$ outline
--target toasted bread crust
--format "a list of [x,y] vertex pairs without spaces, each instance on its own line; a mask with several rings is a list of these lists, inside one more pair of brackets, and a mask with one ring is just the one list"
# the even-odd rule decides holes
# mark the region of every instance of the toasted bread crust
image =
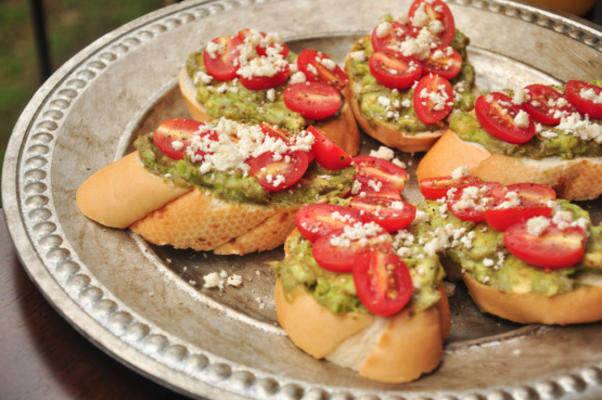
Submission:
[[464,273],[464,281],[473,300],[482,311],[513,321],[521,323],[536,323],[564,325],[569,324],[592,322],[602,320],[602,286],[583,286],[569,292],[553,296],[536,293],[505,293],[482,284],[476,281]]
[[[159,210],[154,211],[132,225],[131,230],[139,234],[149,241],[159,245],[170,245],[176,248],[191,248],[195,250],[213,250],[252,230],[260,225],[269,218],[288,209],[280,206],[262,205],[255,205],[224,201],[197,187],[192,191],[167,204]],[[253,247],[248,239],[244,248]],[[234,246],[231,251],[241,253]],[[223,249],[221,254],[232,254]],[[283,228],[289,229],[290,225]]]
[[[344,95],[344,100],[339,118],[329,118],[314,125],[319,128],[323,133],[350,155],[354,155],[358,153],[360,144],[359,133],[354,117],[347,100]],[[196,96],[197,90],[184,67],[178,75],[179,88],[192,118],[201,121],[208,121],[214,119],[208,113],[202,104],[199,103]]]
[[506,185],[521,182],[530,182],[543,184],[553,187],[556,191],[558,197],[570,200],[587,200],[596,198],[602,194],[602,157],[581,157],[570,160],[556,158],[541,160],[534,160],[513,157],[497,154],[492,154],[481,146],[461,140],[453,131],[448,130],[442,137],[427,153],[420,162],[417,169],[417,176],[419,180],[431,177],[448,175],[456,168],[464,165],[468,166],[471,174],[485,180],[499,182]]
[[176,248],[191,248],[195,250],[212,250],[220,254],[242,254],[271,249],[281,245],[294,226],[296,207],[289,206],[245,204],[221,200],[204,189],[178,186],[147,171],[138,159],[136,151],[96,172],[79,187],[76,196],[76,203],[83,214],[93,220],[109,227],[122,228],[129,227],[150,242],[159,245],[171,245]]
[[117,228],[125,228],[152,212],[162,207],[167,203],[191,191],[193,188],[174,185],[159,177],[148,172],[139,160],[137,152],[133,152],[96,172],[80,185],[76,193],[76,203],[81,212],[87,217],[106,226]]
[[335,314],[321,305],[309,294],[300,288],[288,300],[284,294],[280,280],[276,281],[274,296],[278,321],[294,343],[303,350],[316,358],[325,358],[337,364],[356,370],[362,376],[383,382],[399,383],[411,381],[432,370],[440,363],[443,351],[443,340],[449,332],[449,307],[444,293],[441,301],[435,306],[413,315],[407,310],[388,318],[358,313]]

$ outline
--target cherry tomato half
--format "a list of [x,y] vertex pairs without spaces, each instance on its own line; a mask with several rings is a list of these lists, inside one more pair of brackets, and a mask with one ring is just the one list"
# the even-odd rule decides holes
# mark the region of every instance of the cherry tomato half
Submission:
[[583,258],[586,246],[586,233],[581,227],[568,227],[561,230],[552,222],[538,237],[529,233],[527,227],[528,221],[522,221],[508,228],[504,233],[504,242],[507,248],[513,255],[531,265],[537,267],[547,269],[554,269],[567,268],[575,265]]
[[153,143],[168,157],[175,160],[179,160],[183,159],[187,148],[193,135],[205,123],[194,120],[183,118],[178,118],[165,121],[157,128],[153,134]]
[[[455,22],[452,14],[448,6],[441,0],[415,0],[410,7],[408,14],[410,28],[416,31],[436,20],[440,21],[442,25],[442,30],[437,35],[440,42],[440,46],[448,46],[452,41],[455,34]],[[420,16],[420,9],[426,14],[427,19],[423,20]]]
[[[540,216],[550,217],[552,210],[547,202],[556,198],[556,194],[554,190],[548,186],[532,183],[518,183],[506,187],[507,191],[505,195],[496,200],[491,207],[484,212],[485,221],[493,228],[498,231],[502,232],[515,223],[527,220],[533,217]],[[513,199],[517,200],[518,204],[512,205]]]
[[345,72],[329,57],[323,53],[312,49],[304,49],[299,55],[297,59],[297,63],[299,70],[303,72],[308,80],[321,82],[332,86],[340,91],[344,88],[348,81],[348,78]]
[[418,59],[414,57],[404,57],[401,53],[390,50],[374,52],[370,57],[369,62],[369,66],[372,74],[377,81],[385,86],[395,89],[406,89],[412,86],[415,81],[422,75],[422,66]]
[[307,152],[301,151],[295,151],[278,157],[272,152],[266,152],[257,157],[253,157],[246,161],[250,168],[251,175],[255,177],[263,188],[269,191],[276,191],[288,188],[298,182],[304,174],[307,169],[309,162],[309,157]]
[[400,257],[390,252],[372,251],[358,255],[352,271],[358,298],[366,308],[374,314],[382,316],[389,316],[402,310],[409,301],[413,290],[412,280],[406,265]]
[[428,59],[422,61],[424,70],[423,73],[429,73],[436,74],[446,79],[451,79],[458,75],[461,69],[462,63],[462,55],[451,47],[439,48],[432,50]]
[[410,35],[410,31],[408,27],[396,21],[391,22],[387,22],[390,24],[391,28],[389,33],[381,37],[378,33],[379,27],[375,27],[371,35],[371,41],[374,52],[384,51],[393,47],[397,44],[405,40],[406,37]]
[[562,116],[568,115],[573,112],[573,108],[565,96],[551,87],[541,84],[534,84],[524,87],[530,99],[523,103],[522,108],[535,120],[546,125],[556,125],[560,123]]
[[210,53],[206,48],[214,45],[208,45],[205,49],[203,55],[203,62],[208,74],[219,81],[225,81],[233,79],[236,77],[236,73],[239,67],[238,62],[239,52],[238,48],[244,41],[238,36],[224,36],[213,39],[212,43],[217,44],[218,49]]
[[250,90],[263,90],[277,87],[283,84],[287,80],[290,75],[289,66],[285,65],[282,69],[278,70],[274,75],[270,76],[255,76],[247,77],[239,76],[239,80],[244,87]]
[[362,221],[367,222],[375,222],[385,229],[389,233],[398,231],[406,227],[414,220],[416,212],[416,208],[412,205],[401,200],[397,200],[392,198],[368,196],[364,197],[353,196],[350,201],[351,207],[359,210]]
[[292,135],[288,132],[282,128],[268,123],[261,123],[260,126],[263,133],[275,139],[283,140],[286,144],[290,144],[291,142]]
[[315,260],[321,267],[331,271],[340,272],[351,272],[357,256],[365,251],[376,250],[387,252],[391,251],[392,247],[392,239],[381,227],[381,233],[375,236],[367,237],[365,241],[360,239],[350,240],[347,245],[337,243],[344,233],[344,228],[332,232],[315,240],[312,245],[312,253]]
[[298,112],[305,118],[315,120],[319,120],[327,118],[333,115],[338,111],[342,104],[341,96],[338,90],[331,86],[321,82],[303,82],[289,85],[284,89],[283,99],[286,106],[293,111]]
[[447,201],[448,208],[453,215],[465,221],[470,221],[479,222],[484,221],[484,212],[488,209],[498,200],[503,197],[506,191],[503,185],[495,182],[482,182],[482,183],[459,185],[452,194],[448,196]]
[[349,166],[352,161],[351,157],[331,140],[314,127],[310,125],[307,129],[315,138],[311,151],[319,165],[329,170],[340,170]]
[[354,157],[353,160],[358,167],[355,178],[361,185],[359,192],[372,196],[389,197],[399,199],[408,179],[408,175],[404,169],[386,160],[371,156],[364,155]]
[[466,184],[472,184],[482,182],[479,178],[471,176],[466,176],[459,179],[454,179],[450,176],[446,176],[442,177],[436,177],[426,178],[420,181],[420,190],[424,197],[429,200],[436,200],[445,197],[449,189],[455,186]]
[[512,103],[512,99],[504,93],[494,92],[486,95],[482,95],[478,97],[475,103],[475,113],[480,124],[487,133],[500,140],[515,144],[519,144],[527,142],[535,135],[535,127],[531,118],[528,118],[526,127],[522,123],[517,123],[516,116],[522,111],[520,107]]
[[311,242],[334,231],[361,221],[359,210],[350,207],[346,207],[332,204],[312,204],[303,207],[296,213],[296,226],[303,237]]
[[579,112],[588,116],[593,119],[602,119],[602,88],[583,81],[571,80],[566,82],[565,91],[566,96],[571,103]]
[[416,114],[421,121],[427,124],[434,124],[444,119],[450,112],[453,105],[453,88],[448,80],[438,75],[429,74],[421,78],[414,90],[413,99],[413,103]]

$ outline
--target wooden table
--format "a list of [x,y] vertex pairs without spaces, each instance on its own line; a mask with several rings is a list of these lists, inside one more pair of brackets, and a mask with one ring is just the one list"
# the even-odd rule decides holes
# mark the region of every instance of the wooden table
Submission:
[[184,397],[147,379],[117,362],[84,338],[53,309],[30,280],[19,261],[6,227],[4,214],[0,211],[0,259],[3,263],[0,273],[0,399],[183,399]]

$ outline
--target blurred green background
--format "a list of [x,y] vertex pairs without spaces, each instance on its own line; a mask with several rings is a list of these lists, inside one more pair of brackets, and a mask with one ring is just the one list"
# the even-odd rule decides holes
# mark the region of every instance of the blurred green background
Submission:
[[[5,122],[0,126],[0,166],[3,161],[6,147],[12,129],[24,107],[42,82],[40,76],[30,4],[29,0],[0,0],[0,119]],[[46,27],[52,70],[56,70],[60,65],[97,38],[127,22],[152,11],[175,2],[175,0],[99,0],[94,1],[76,0],[46,0],[42,2],[46,18]]]

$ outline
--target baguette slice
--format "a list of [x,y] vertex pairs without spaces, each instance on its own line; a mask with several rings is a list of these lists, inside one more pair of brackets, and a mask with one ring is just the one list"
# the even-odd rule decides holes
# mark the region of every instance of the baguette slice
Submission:
[[321,305],[309,294],[300,288],[289,300],[284,294],[280,280],[277,280],[274,295],[278,321],[295,345],[316,358],[325,358],[334,363],[357,371],[361,376],[382,382],[397,383],[412,381],[436,368],[440,363],[443,351],[443,341],[449,332],[450,322],[449,308],[447,298],[444,292],[438,304],[424,311],[412,315],[408,309],[394,316],[385,318],[368,314],[350,313],[341,315],[335,314]]
[[[317,121],[314,126],[322,131],[328,137],[332,140],[348,154],[353,155],[358,153],[360,144],[359,131],[353,114],[349,106],[349,101],[345,97],[339,117],[328,118],[324,121]],[[213,118],[207,111],[203,105],[198,102],[197,97],[197,90],[192,80],[184,67],[178,74],[178,81],[180,90],[187,106],[189,112],[193,119],[204,121],[212,120]]]
[[570,324],[592,322],[602,320],[602,286],[582,286],[572,291],[549,297],[543,294],[535,293],[505,293],[482,284],[471,278],[468,274],[464,274],[464,281],[473,300],[482,311],[513,321],[521,323],[536,323],[565,325]]
[[499,154],[493,154],[480,145],[462,140],[453,131],[448,130],[426,154],[419,163],[416,174],[419,180],[431,177],[448,176],[456,167],[467,165],[471,174],[487,181],[496,181],[505,185],[521,182],[531,182],[547,185],[554,188],[559,198],[564,198],[570,200],[585,200],[594,199],[602,194],[602,157],[581,157],[570,160],[565,160],[557,157],[540,160],[517,158]]
[[391,317],[382,317],[371,314],[357,313],[336,314],[320,304],[303,288],[299,286],[289,297],[284,293],[280,279],[277,279],[274,291],[274,299],[278,321],[294,344],[317,359],[324,358],[339,365],[355,370],[362,376],[382,382],[396,383],[412,381],[433,370],[439,365],[443,352],[443,341],[450,331],[450,314],[448,301],[442,284],[439,289],[441,298],[437,304],[424,311],[413,313],[409,308]]
[[178,186],[147,171],[138,159],[136,151],[96,172],[79,187],[76,196],[76,202],[81,212],[90,219],[110,227],[121,228],[129,227],[150,242],[160,245],[169,244],[176,248],[191,248],[195,250],[215,250],[221,254],[242,254],[271,249],[281,245],[287,235],[294,227],[294,214],[297,207],[291,207],[255,205],[224,201],[203,189]]

